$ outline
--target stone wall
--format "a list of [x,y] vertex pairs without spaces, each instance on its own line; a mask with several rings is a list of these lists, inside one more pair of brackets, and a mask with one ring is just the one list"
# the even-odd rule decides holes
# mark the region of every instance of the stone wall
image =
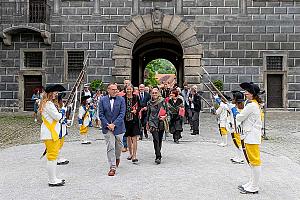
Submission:
[[[117,40],[119,31],[130,23],[132,15],[141,15],[149,13],[151,9],[158,6],[165,14],[179,14],[185,22],[196,30],[198,40],[203,46],[203,62],[212,79],[220,79],[224,81],[225,90],[229,91],[238,88],[238,82],[252,81],[263,85],[264,81],[263,55],[265,52],[272,53],[286,53],[288,57],[287,80],[287,88],[288,106],[292,108],[300,108],[300,2],[288,0],[279,2],[263,0],[258,1],[252,0],[247,0],[247,10],[248,14],[244,14],[239,3],[246,0],[184,0],[156,1],[140,0],[136,6],[137,0],[120,0],[116,1],[100,0],[69,1],[60,1],[57,14],[51,13],[50,31],[51,35],[51,45],[46,45],[38,34],[31,34],[24,32],[13,34],[11,46],[7,46],[0,42],[0,104],[2,111],[12,108],[17,109],[18,87],[23,87],[19,84],[18,77],[20,66],[20,48],[46,48],[46,83],[62,83],[69,89],[73,84],[66,81],[64,76],[65,68],[64,64],[65,50],[70,49],[82,49],[89,53],[88,81],[101,78],[106,84],[112,80],[112,70],[115,64],[112,58],[112,52]],[[95,2],[99,2],[99,7],[95,8]],[[54,0],[49,2],[54,8]],[[178,10],[178,5],[183,5]]]

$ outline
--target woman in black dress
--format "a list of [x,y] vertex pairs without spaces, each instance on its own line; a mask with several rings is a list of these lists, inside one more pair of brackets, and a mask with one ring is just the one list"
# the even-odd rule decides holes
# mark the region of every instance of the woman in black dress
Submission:
[[183,121],[183,117],[179,115],[179,110],[184,108],[183,102],[181,98],[178,98],[179,92],[175,89],[171,90],[170,99],[167,105],[168,105],[168,110],[170,119],[169,128],[171,134],[173,134],[173,136],[174,142],[178,144],[181,137],[181,133],[183,130],[182,125]]
[[131,160],[132,160],[133,164],[138,162],[137,156],[136,158],[137,150],[137,138],[140,134],[140,127],[139,118],[138,114],[140,109],[139,100],[139,96],[134,94],[133,93],[133,87],[134,86],[130,85],[125,88],[126,95],[124,96],[126,105],[126,111],[124,121],[125,119],[125,124],[126,130],[125,137],[127,137],[127,142],[129,149],[130,156],[126,159]]

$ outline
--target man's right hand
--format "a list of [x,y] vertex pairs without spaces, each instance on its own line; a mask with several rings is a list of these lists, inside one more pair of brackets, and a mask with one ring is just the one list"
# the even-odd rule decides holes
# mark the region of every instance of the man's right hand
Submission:
[[149,131],[150,127],[149,126],[149,122],[147,122],[146,125],[146,130]]
[[115,125],[113,124],[108,124],[108,126],[107,126],[109,130],[114,131]]

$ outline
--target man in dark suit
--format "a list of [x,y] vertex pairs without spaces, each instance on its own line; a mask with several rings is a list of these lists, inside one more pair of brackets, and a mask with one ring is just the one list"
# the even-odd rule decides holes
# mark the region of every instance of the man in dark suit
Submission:
[[116,171],[116,167],[120,166],[119,165],[120,161],[121,150],[123,146],[122,139],[123,141],[123,136],[126,130],[125,128],[124,119],[126,108],[125,101],[123,97],[117,96],[118,90],[116,84],[110,84],[108,87],[108,95],[101,98],[99,105],[99,117],[101,121],[102,129],[106,142],[107,146],[107,153],[108,161],[110,165],[110,170],[108,174],[110,176],[114,176]]
[[163,89],[162,87],[160,92],[162,97],[165,98],[169,97],[170,91],[170,89],[167,83],[164,83]]
[[190,121],[192,130],[193,132],[190,134],[192,135],[198,135],[199,133],[199,124],[200,118],[199,120],[201,108],[201,101],[200,92],[197,92],[197,87],[195,84],[191,89],[191,91],[189,97],[190,106],[191,112],[191,117],[190,115],[191,123]]
[[[146,124],[147,108],[147,104],[148,102],[151,98],[150,94],[147,92],[145,92],[145,86],[142,84],[140,84],[139,87],[140,107],[141,105],[141,124],[143,128],[145,137],[148,138],[148,136],[146,128]],[[143,133],[141,130],[141,140],[143,137]]]

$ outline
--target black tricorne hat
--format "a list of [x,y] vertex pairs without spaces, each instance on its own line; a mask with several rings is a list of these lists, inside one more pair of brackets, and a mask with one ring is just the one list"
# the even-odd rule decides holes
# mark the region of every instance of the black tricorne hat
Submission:
[[61,91],[58,95],[58,100],[61,101],[66,95],[66,93],[62,92]]
[[259,95],[263,93],[263,92],[260,91],[260,89],[258,85],[253,83],[254,82],[243,82],[245,83],[241,83],[240,86],[243,89],[256,96],[257,95]]
[[232,100],[231,97],[225,94],[222,95],[226,98],[227,101],[231,101]]
[[45,89],[46,94],[47,93],[54,92],[59,92],[66,91],[66,90],[62,85],[58,84],[50,84],[52,85],[48,85]]
[[240,103],[244,102],[244,94],[242,92],[238,91],[232,91],[233,96],[233,100],[234,98],[235,102]]
[[82,102],[90,98],[92,96],[87,95],[89,96],[82,96],[81,98],[81,102]]

